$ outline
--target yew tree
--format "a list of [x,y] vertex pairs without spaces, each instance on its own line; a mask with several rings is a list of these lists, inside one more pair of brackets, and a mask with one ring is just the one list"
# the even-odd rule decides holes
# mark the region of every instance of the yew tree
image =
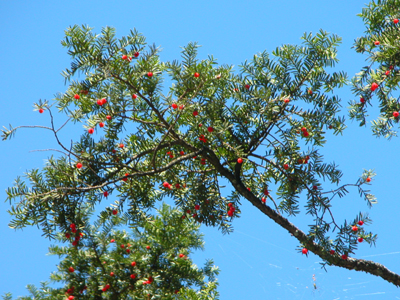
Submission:
[[[374,171],[366,171],[352,183],[341,182],[342,173],[334,163],[325,162],[321,153],[329,131],[337,135],[345,129],[345,118],[339,113],[343,102],[335,93],[348,82],[346,73],[336,70],[338,36],[322,31],[315,34],[304,34],[302,45],[283,45],[271,53],[259,53],[236,69],[231,66],[219,65],[212,56],[202,60],[197,58],[198,45],[194,42],[183,47],[180,60],[162,62],[159,56],[159,48],[147,45],[143,36],[133,29],[127,37],[117,38],[114,28],[106,27],[97,35],[88,26],[74,26],[67,29],[62,44],[72,59],[71,67],[62,73],[69,87],[51,102],[39,100],[34,109],[50,115],[50,126],[40,126],[53,132],[62,154],[49,158],[43,169],[28,171],[25,181],[19,178],[7,192],[7,200],[11,202],[12,228],[21,228],[28,225],[38,225],[46,236],[52,238],[68,232],[72,223],[78,228],[87,228],[87,209],[95,210],[111,196],[116,197],[115,207],[130,227],[149,219],[160,201],[172,202],[181,222],[217,227],[224,233],[230,233],[233,221],[241,215],[241,202],[249,201],[260,213],[288,231],[298,242],[299,255],[313,253],[323,259],[323,264],[371,273],[399,287],[400,276],[379,263],[355,258],[359,242],[374,244],[377,236],[365,228],[372,222],[366,212],[357,213],[351,220],[340,221],[335,216],[333,206],[336,199],[354,191],[370,206],[377,201],[368,189]],[[352,79],[354,94],[362,100],[351,101],[350,116],[365,124],[367,110],[372,99],[379,99],[382,117],[374,123],[373,130],[376,135],[393,136],[392,125],[398,123],[399,100],[393,97],[399,82],[400,55],[398,38],[399,34],[400,1],[372,1],[361,15],[367,26],[365,35],[355,41],[355,51],[367,53],[371,63]],[[82,123],[81,136],[71,145],[63,144],[58,136],[61,129],[53,126],[54,111],[66,114],[66,122]],[[290,221],[305,215],[313,217],[307,233]],[[109,212],[98,215],[96,222],[111,222],[115,216]],[[3,139],[11,137],[20,126],[3,130]]]
[[[199,232],[199,223],[183,221],[179,211],[163,204],[154,216],[143,216],[132,223],[127,214],[122,214],[115,209],[107,208],[101,211],[97,220],[93,222],[93,207],[85,205],[80,206],[80,224],[71,223],[68,230],[64,233],[58,233],[55,237],[57,244],[51,246],[49,254],[58,256],[64,259],[57,265],[58,270],[50,275],[50,280],[58,286],[52,286],[47,282],[42,282],[40,289],[32,285],[27,286],[30,296],[26,297],[18,297],[17,300],[76,299],[160,299],[219,299],[216,278],[219,270],[213,264],[212,260],[207,261],[203,268],[198,268],[188,256],[193,250],[202,249],[204,245],[202,236]],[[10,293],[3,296],[4,300],[13,299]],[[68,246],[61,246],[66,242]]]

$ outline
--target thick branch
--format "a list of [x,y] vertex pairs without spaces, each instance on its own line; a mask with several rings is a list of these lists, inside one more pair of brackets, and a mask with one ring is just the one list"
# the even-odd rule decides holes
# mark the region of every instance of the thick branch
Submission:
[[268,206],[264,205],[258,198],[243,185],[240,176],[236,176],[220,164],[217,156],[209,149],[206,150],[210,158],[210,162],[214,165],[221,175],[228,179],[234,188],[246,199],[263,213],[290,233],[302,244],[309,250],[330,264],[351,270],[362,271],[378,276],[387,281],[392,283],[398,287],[400,286],[400,275],[397,274],[391,271],[381,264],[371,261],[361,259],[349,258],[344,260],[338,255],[332,255],[325,249],[311,240],[313,239],[309,237],[301,230],[284,217],[279,214]]

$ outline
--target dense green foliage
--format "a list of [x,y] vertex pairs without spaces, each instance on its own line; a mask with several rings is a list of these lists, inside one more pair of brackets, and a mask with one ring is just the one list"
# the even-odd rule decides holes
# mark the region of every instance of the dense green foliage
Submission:
[[[396,131],[393,127],[398,126],[399,118],[395,112],[399,112],[400,108],[399,99],[395,93],[399,86],[400,79],[399,72],[400,61],[399,42],[399,34],[400,26],[399,22],[400,14],[400,1],[396,0],[389,0],[385,1],[371,1],[359,16],[363,19],[367,27],[364,36],[357,38],[354,45],[357,52],[366,54],[370,64],[364,67],[361,71],[353,80],[353,90],[355,94],[364,99],[363,103],[358,100],[351,102],[350,117],[359,120],[361,125],[365,125],[369,106],[375,105],[379,100],[380,115],[372,123],[373,133],[377,136],[383,136],[387,138],[398,135]],[[375,82],[379,87],[374,90],[372,86]]]
[[[335,164],[324,162],[321,152],[328,130],[339,135],[345,128],[345,119],[340,114],[341,100],[333,93],[347,83],[347,74],[331,71],[338,61],[336,55],[340,37],[321,31],[314,35],[304,34],[302,46],[283,45],[271,54],[261,52],[235,70],[230,66],[219,66],[212,56],[202,60],[197,59],[198,44],[191,43],[182,49],[182,61],[161,62],[156,46],[147,46],[144,36],[133,30],[129,36],[118,39],[113,28],[105,27],[100,34],[94,34],[88,26],[74,26],[67,29],[62,45],[67,48],[72,60],[71,68],[63,72],[69,88],[54,99],[54,105],[46,101],[35,103],[36,109],[51,113],[51,127],[45,127],[53,132],[63,154],[49,159],[44,168],[30,171],[26,174],[27,182],[19,178],[7,192],[13,218],[11,228],[22,228],[28,225],[39,225],[46,236],[61,240],[73,222],[85,235],[77,247],[51,248],[52,254],[67,255],[60,265],[60,273],[52,278],[96,291],[86,297],[97,297],[99,291],[110,279],[108,273],[117,264],[116,278],[124,278],[112,285],[110,299],[137,297],[149,294],[153,297],[170,297],[173,290],[178,289],[196,299],[191,285],[199,286],[205,297],[216,297],[214,277],[215,271],[209,263],[204,270],[198,270],[189,261],[176,260],[176,254],[201,246],[194,223],[217,227],[224,233],[231,232],[231,222],[241,214],[240,205],[244,198],[299,240],[299,252],[311,251],[322,258],[325,264],[368,272],[400,286],[400,276],[373,262],[351,258],[361,240],[374,245],[377,236],[364,229],[371,221],[366,213],[360,213],[340,224],[335,219],[332,208],[333,199],[347,195],[349,186],[356,187],[368,206],[376,201],[366,188],[375,174],[367,170],[352,184],[341,183],[342,173]],[[393,136],[391,126],[398,121],[399,102],[392,95],[399,84],[398,23],[393,21],[400,7],[399,1],[378,1],[370,4],[361,15],[368,27],[365,36],[356,40],[355,50],[368,54],[372,63],[352,80],[354,93],[363,98],[363,102],[351,102],[350,116],[365,124],[367,109],[376,94],[381,106],[381,118],[374,122],[373,130],[376,135]],[[62,144],[58,136],[59,129],[53,126],[53,105],[71,121],[84,124],[81,138],[70,147]],[[100,214],[91,226],[88,217],[110,194],[118,199],[113,206],[124,215],[116,217],[110,208]],[[308,233],[302,231],[282,215],[295,216],[303,214],[312,216],[313,220]],[[166,206],[161,209],[161,218],[152,219],[153,209],[158,202],[173,199],[175,206],[169,220]],[[111,248],[108,242],[112,231],[117,243],[130,243],[135,250],[128,258],[122,254],[124,250]],[[128,280],[129,261],[133,258],[144,262],[134,283]],[[134,230],[131,235],[110,229],[121,222],[135,228],[140,225],[145,231]],[[88,262],[92,252],[106,253],[106,268],[100,263],[104,258]],[[70,264],[79,265],[79,280],[64,270]],[[19,127],[3,130],[3,140],[11,137]],[[139,285],[149,276],[154,277],[154,285]],[[147,242],[152,244],[150,254],[142,248]],[[190,231],[185,240],[177,237],[184,233],[184,228]],[[212,276],[208,284],[203,280],[204,275]],[[303,207],[298,202],[303,198],[308,199]]]
[[[165,203],[159,211],[156,217],[145,218],[132,225],[127,214],[113,214],[107,210],[102,211],[99,220],[90,225],[92,213],[89,208],[80,208],[84,216],[79,227],[71,226],[65,234],[59,233],[55,238],[60,244],[50,247],[50,254],[64,258],[58,266],[58,271],[52,274],[50,278],[53,282],[66,284],[60,288],[51,288],[45,282],[40,290],[32,286],[27,286],[32,297],[21,297],[17,299],[64,299],[71,296],[81,299],[176,299],[188,297],[192,299],[218,299],[215,275],[219,274],[212,261],[208,261],[203,269],[199,269],[187,256],[194,250],[203,248],[203,240],[198,231],[200,225],[182,219],[180,213],[176,210],[171,210]],[[59,246],[64,242],[68,242],[69,246]],[[125,227],[129,227],[129,232],[121,229]],[[12,299],[9,295],[3,299]],[[198,291],[192,288],[199,287]]]

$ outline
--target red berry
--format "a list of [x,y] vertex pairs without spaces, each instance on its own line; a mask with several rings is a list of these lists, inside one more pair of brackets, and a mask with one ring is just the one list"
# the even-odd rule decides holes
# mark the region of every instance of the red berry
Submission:
[[307,254],[308,253],[308,249],[304,248],[303,247],[302,252],[303,254]]
[[101,99],[98,99],[97,102],[98,105],[101,106],[103,105],[103,103]]
[[78,169],[82,168],[83,164],[82,166],[82,163],[77,163],[76,166]]
[[135,279],[136,277],[136,275],[135,274],[131,274],[130,277],[131,279]]
[[39,111],[39,113],[43,113],[44,111],[45,110],[41,108],[37,111]]
[[119,148],[124,148],[124,144],[122,142],[120,145],[119,143]]
[[125,245],[123,244],[120,245],[121,248],[125,248]]
[[229,210],[228,213],[227,213],[229,217],[232,217],[234,212],[231,210]]
[[115,241],[115,239],[111,239],[110,242],[110,243],[114,243]]
[[331,250],[328,252],[332,255],[335,254],[335,250]]
[[376,90],[379,86],[378,84],[374,82],[374,83],[371,84],[371,88],[370,88],[372,92]]
[[301,130],[302,132],[307,131],[307,128],[306,127],[302,127]]
[[136,93],[135,95],[134,93],[132,96],[132,99],[136,99],[137,97]]
[[100,122],[99,125],[100,128],[103,128],[105,124],[102,122]]
[[99,101],[101,101],[101,105],[104,105],[106,102],[107,104],[107,102],[106,98],[103,98]]
[[366,177],[366,182],[370,182],[371,180],[371,178],[369,176],[367,179]]
[[390,71],[388,69],[385,73],[386,76],[389,76],[390,75]]
[[285,98],[284,103],[289,103],[290,101],[290,99],[286,99]]
[[269,194],[269,193],[268,189],[265,189],[264,191],[264,195],[268,196]]
[[148,77],[152,77],[153,75],[153,73],[152,72],[148,72],[147,75]]
[[313,93],[314,92],[310,89],[307,90],[309,91],[307,91],[309,95],[312,95]]
[[93,134],[94,133],[94,129],[93,128],[89,128],[88,131],[89,134]]
[[314,185],[313,188],[315,190],[319,189],[318,188],[318,186]]
[[180,255],[179,253],[179,258],[183,258],[184,256],[185,255],[181,253]]
[[118,211],[117,210],[113,210],[112,213],[113,215],[117,215]]
[[284,164],[283,167],[286,171],[289,167],[289,165],[288,164]]
[[348,256],[344,254],[340,257],[344,260],[347,260]]
[[391,70],[395,67],[392,65],[390,65],[389,68]]
[[109,115],[107,115],[106,118],[107,120],[111,120],[112,117]]
[[189,210],[185,211],[189,214],[191,213],[191,210],[187,209]]
[[243,161],[243,159],[242,158],[238,158],[237,161],[240,165]]
[[183,110],[181,109],[184,109],[184,105],[181,105],[180,104],[179,109]]
[[352,226],[352,231],[356,232],[357,230],[358,232],[358,227],[356,226]]
[[261,200],[263,203],[266,203],[266,198],[262,197]]
[[146,249],[149,250],[150,250],[151,247],[150,246],[146,246]]
[[399,117],[399,113],[400,112],[396,111],[394,113],[393,111],[393,115],[395,118]]
[[75,93],[74,98],[78,100],[79,98],[80,100],[80,97],[77,93],[76,95]]
[[65,236],[68,240],[70,237],[70,233],[66,233]]
[[128,179],[129,173],[125,173],[125,175],[123,176],[125,176],[122,180],[126,182]]
[[245,87],[248,91],[250,89],[250,85],[246,84]]
[[180,155],[184,155],[185,154],[184,151],[180,151]]
[[179,189],[180,187],[179,183],[176,183],[175,185],[176,189]]
[[210,132],[210,133],[214,131],[213,126],[212,128],[211,126],[207,128],[208,132]]
[[174,103],[171,105],[173,109],[177,109],[178,107],[179,106],[175,103]]
[[394,19],[393,22],[395,24],[396,24],[400,21],[398,19]]
[[136,262],[134,260],[131,264],[131,266],[135,267],[136,266]]
[[68,300],[73,300],[75,297],[72,295],[71,294],[68,298]]
[[381,43],[379,41],[375,41],[374,43],[375,45],[379,45]]
[[249,187],[246,188],[248,189],[246,190],[251,191],[251,188]]
[[194,72],[194,77],[196,77],[196,78],[200,76],[200,74],[196,72],[195,74]]
[[358,220],[358,225],[362,226],[364,223],[361,219],[359,222]]
[[110,272],[110,276],[114,276],[115,275],[114,272]]
[[363,242],[364,239],[361,237],[360,237],[357,239],[359,243]]
[[197,116],[198,115],[198,111],[194,111],[193,114],[193,116]]
[[195,205],[195,210],[199,210],[200,209],[200,205]]
[[128,56],[126,55],[122,55],[122,59],[125,60],[129,59],[128,58]]
[[163,185],[166,189],[167,188],[171,185],[167,182],[164,182]]
[[138,57],[140,53],[139,52],[135,52],[134,55],[135,59],[136,58]]
[[308,137],[309,135],[310,134],[306,131],[303,131],[303,135],[304,137]]
[[68,271],[72,273],[75,271],[73,267],[69,267]]
[[126,251],[128,254],[132,251],[130,249],[126,249]]
[[362,97],[361,96],[360,101],[361,103],[365,103],[365,99]]

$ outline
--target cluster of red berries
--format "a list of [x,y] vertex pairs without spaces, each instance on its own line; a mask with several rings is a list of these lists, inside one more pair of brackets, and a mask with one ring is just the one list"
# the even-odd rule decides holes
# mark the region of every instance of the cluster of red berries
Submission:
[[301,130],[304,137],[308,137],[309,135],[309,134],[306,127],[302,127]]
[[[124,60],[132,61],[132,57],[128,57],[127,55],[122,55],[122,57],[120,57]],[[136,58],[139,56],[139,52],[135,52],[134,55],[135,59]]]
[[172,189],[173,188],[172,185],[167,182],[164,182],[163,185],[165,188]]
[[229,217],[232,217],[236,209],[235,208],[233,204],[234,203],[228,203],[228,207],[229,207],[228,213],[227,213]]
[[101,106],[107,103],[107,102],[106,98],[101,98],[103,99],[99,99],[96,101],[99,106]]
[[201,136],[200,134],[199,140],[205,143],[207,142],[207,140],[203,134]]
[[107,284],[103,287],[102,291],[104,292],[108,292],[107,291],[111,286],[108,284]]
[[[299,158],[298,161],[299,164],[307,164],[310,158],[308,155],[303,158]],[[304,132],[303,133],[304,135]]]
[[143,285],[150,284],[154,281],[153,277],[151,276],[149,276],[148,280],[143,282]]

